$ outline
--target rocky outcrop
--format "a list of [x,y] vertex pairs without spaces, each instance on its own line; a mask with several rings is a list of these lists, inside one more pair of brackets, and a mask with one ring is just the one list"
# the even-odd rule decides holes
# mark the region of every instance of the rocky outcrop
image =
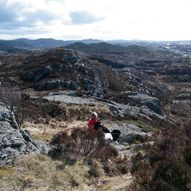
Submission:
[[121,134],[118,140],[116,141],[120,144],[132,144],[137,142],[141,142],[142,143],[147,140],[148,137],[151,137],[151,133],[147,132],[144,132],[141,128],[136,125],[132,124],[128,124],[124,123],[120,122],[122,123],[115,123],[111,125],[111,128],[114,129],[120,130]]
[[52,73],[52,69],[51,66],[46,66],[40,69],[41,70],[29,72],[25,74],[22,76],[21,77],[22,80],[30,82],[37,82],[48,76]]
[[74,64],[80,61],[80,59],[77,55],[73,54],[74,55],[67,55],[62,58],[61,61],[64,63]]
[[113,142],[112,145],[117,149],[119,153],[124,154],[130,157],[143,147],[146,145],[152,145],[153,143],[150,139],[152,135],[153,134],[149,132],[145,132],[138,126],[133,124],[129,124],[121,122],[115,122],[110,125],[111,130],[112,129],[115,129],[120,130],[121,134],[117,141]]
[[180,100],[191,100],[191,93],[185,92],[187,93],[182,93],[176,96],[175,99]]
[[1,102],[0,104],[0,166],[9,165],[13,163],[15,159],[23,155],[31,153],[48,153],[50,149],[50,148],[46,143],[42,142],[35,141],[30,135],[28,131],[19,128],[17,124],[15,122],[12,114],[10,110],[8,110]]
[[161,107],[160,101],[155,97],[150,96],[146,94],[137,94],[133,95],[129,95],[128,97],[134,101],[138,103],[142,104],[151,110],[155,113],[159,115],[163,116],[163,113]]
[[[108,94],[107,98],[110,100],[113,100],[109,103],[121,103],[119,104],[115,104],[114,110],[118,110],[119,111],[118,113],[122,115],[126,115],[126,113],[129,113],[131,115],[139,113],[145,114],[151,116],[157,115],[159,118],[164,117],[164,115],[162,111],[160,101],[156,97],[150,96],[150,94],[149,90],[146,89],[141,92],[145,92],[144,94],[133,91],[123,91],[119,93],[113,94]],[[117,109],[120,108],[122,109]]]
[[[164,116],[158,114],[153,111],[144,105],[139,107],[137,106],[132,106],[124,104],[122,104],[112,101],[100,98],[84,98],[76,96],[75,91],[73,95],[70,95],[64,92],[59,92],[61,93],[52,94],[42,97],[42,99],[50,101],[55,101],[62,102],[68,104],[75,104],[79,105],[86,104],[103,105],[107,106],[110,110],[112,116],[118,118],[118,117],[123,118],[128,116],[129,117],[142,117],[147,119],[152,120],[152,118],[164,119]],[[39,97],[35,97],[34,99],[38,98]]]
[[[83,79],[84,87],[88,94],[92,96],[99,97],[103,97],[104,93],[103,92],[102,85],[100,81],[100,79],[97,75],[96,80],[96,81],[91,80],[87,78],[85,78]],[[98,84],[95,84],[96,83]]]
[[103,76],[99,69],[96,69],[94,65],[92,65],[90,60],[79,57],[75,52],[71,51],[67,51],[62,49],[56,51],[52,50],[52,51],[45,52],[39,55],[35,55],[34,57],[28,57],[25,62],[29,63],[23,67],[27,68],[19,73],[20,79],[24,82],[23,85],[28,88],[29,87],[33,88],[38,91],[47,91],[55,89],[74,90],[79,90],[79,92],[83,92],[83,95],[86,95],[98,97],[103,97],[104,93],[103,93],[107,88],[107,83],[103,80]]
[[41,91],[46,90],[50,90],[62,87],[69,90],[77,90],[77,86],[78,87],[76,83],[73,81],[57,80],[54,80],[50,81],[39,83],[35,86],[35,90]]
[[187,92],[186,93],[182,93],[178,95],[174,98],[173,103],[184,103],[188,104],[188,108],[189,107],[189,103],[191,103],[191,93]]
[[161,108],[160,102],[157,100],[147,100],[149,101],[145,101],[144,104],[144,105],[154,112],[160,115],[163,115]]

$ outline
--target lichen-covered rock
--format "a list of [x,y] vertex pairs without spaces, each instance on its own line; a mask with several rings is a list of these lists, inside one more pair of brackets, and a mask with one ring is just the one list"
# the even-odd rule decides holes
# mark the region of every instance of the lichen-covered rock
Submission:
[[33,139],[30,135],[28,131],[19,128],[15,121],[13,114],[1,103],[0,104],[0,166],[9,165],[13,163],[15,159],[21,156],[22,155],[32,153],[45,153],[47,154],[51,147],[47,144],[43,142],[38,142]]

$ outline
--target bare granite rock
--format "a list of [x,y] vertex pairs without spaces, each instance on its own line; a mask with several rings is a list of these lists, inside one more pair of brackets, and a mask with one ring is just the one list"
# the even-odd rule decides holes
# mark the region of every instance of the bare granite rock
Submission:
[[50,147],[49,145],[43,142],[39,142],[34,140],[31,136],[28,131],[25,130],[18,127],[14,120],[13,115],[1,102],[0,105],[0,166],[9,165],[11,165],[14,161],[14,160],[22,155],[33,153],[37,154],[40,153],[48,154]]

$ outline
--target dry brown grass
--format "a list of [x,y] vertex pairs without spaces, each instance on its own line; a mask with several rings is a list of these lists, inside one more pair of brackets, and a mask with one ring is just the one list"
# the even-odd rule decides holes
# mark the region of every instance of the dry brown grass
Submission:
[[54,135],[64,130],[68,130],[70,127],[69,128],[68,123],[63,122],[65,121],[58,122],[60,121],[50,120],[51,121],[47,124],[41,123],[25,122],[24,124],[24,128],[29,131],[29,132],[32,136],[34,138],[38,140],[46,141],[50,141]]
[[[73,129],[77,127],[86,129],[87,127],[87,122],[90,115],[92,111],[98,111],[99,115],[101,119],[111,119],[111,114],[110,110],[107,106],[101,105],[88,105],[62,104],[47,102],[39,102],[41,103],[30,101],[32,100],[28,100],[25,104],[26,105],[25,110],[25,121],[23,127],[29,131],[34,138],[46,141],[50,141],[53,136],[57,133],[61,132],[62,131],[66,131],[70,132],[72,128]],[[59,113],[58,115],[54,116],[51,115],[54,113]]]
[[47,157],[42,155],[32,156],[33,155],[24,157],[16,162],[14,167],[6,173],[0,181],[1,191],[21,190],[26,191],[44,191],[51,190],[49,191],[56,190],[76,190],[77,187],[83,190],[83,186],[89,182],[88,175],[88,170],[89,170],[88,166],[84,165],[82,161],[79,161],[73,165],[65,165],[64,170],[59,167],[64,164],[59,161],[54,161]]
[[78,127],[78,128],[87,129],[87,121],[85,120],[86,121],[75,120],[70,122],[68,121],[58,121],[54,119],[50,119],[48,123],[48,124],[41,123],[25,122],[24,124],[24,128],[29,131],[33,138],[40,140],[46,141],[50,141],[53,137],[56,134],[60,132],[67,131],[68,133],[75,128]]
[[76,120],[87,121],[92,111],[97,111],[102,119],[111,118],[111,112],[108,106],[107,106],[103,104],[83,104],[81,105],[69,104],[54,102],[49,102],[41,100],[30,100],[30,99],[25,101],[24,105],[25,105],[24,109],[25,117],[25,121],[28,121],[36,123],[41,123],[41,122],[45,123],[49,123],[50,120],[54,119],[58,121],[67,121],[71,122]]
[[[119,190],[119,188],[125,188],[131,181],[131,175],[127,174],[120,176],[112,176],[114,177],[107,176],[104,171],[103,166],[99,161],[95,160],[89,161],[84,158],[72,161],[66,159],[61,161],[53,160],[47,156],[41,155],[29,155],[31,156],[26,156],[16,161],[14,167],[4,168],[0,168],[0,183],[1,191],[51,191],[55,190],[62,191],[78,191],[101,190],[99,191]],[[97,171],[98,176],[91,175],[92,169]]]

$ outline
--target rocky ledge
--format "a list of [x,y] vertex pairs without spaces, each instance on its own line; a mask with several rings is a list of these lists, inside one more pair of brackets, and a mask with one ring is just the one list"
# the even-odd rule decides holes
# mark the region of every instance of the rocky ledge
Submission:
[[[50,93],[49,95],[45,96],[42,97],[43,100],[49,101],[62,102],[68,104],[74,104],[81,105],[85,104],[89,105],[93,104],[98,105],[105,105],[109,107],[113,116],[122,118],[126,116],[131,117],[133,117],[140,116],[151,120],[151,118],[155,118],[163,120],[165,117],[162,112],[161,110],[160,103],[157,98],[151,97],[145,95],[145,97],[144,101],[139,101],[143,104],[139,106],[132,106],[125,104],[118,103],[114,101],[109,100],[100,98],[85,98],[77,96],[74,91],[65,91],[67,92]],[[34,99],[38,99],[38,97],[31,97]],[[131,98],[134,99],[134,97]]]

